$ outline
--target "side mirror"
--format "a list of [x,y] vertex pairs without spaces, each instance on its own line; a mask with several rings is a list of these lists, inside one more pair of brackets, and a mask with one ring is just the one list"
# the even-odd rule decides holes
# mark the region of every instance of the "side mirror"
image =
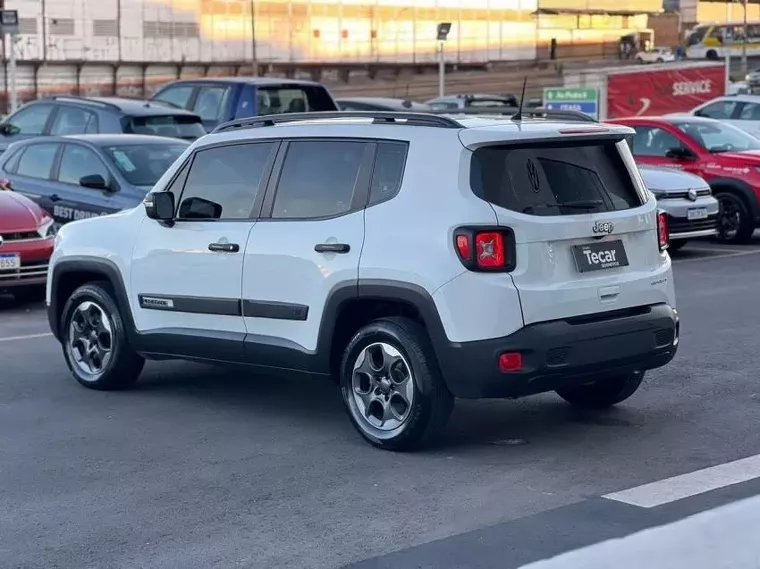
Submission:
[[10,123],[2,123],[0,126],[0,134],[7,136],[17,134],[21,131],[19,128]]
[[665,157],[673,159],[684,160],[693,160],[697,158],[689,149],[681,147],[682,148],[671,148],[665,153]]
[[215,202],[198,197],[191,197],[183,200],[179,208],[178,219],[218,219],[222,216],[222,206]]
[[104,179],[102,175],[98,174],[92,174],[80,178],[79,183],[80,186],[90,188],[104,190],[108,190],[109,186],[108,182]]
[[146,212],[148,218],[160,221],[171,221],[174,216],[175,207],[174,200],[174,193],[163,191],[148,193],[143,202]]

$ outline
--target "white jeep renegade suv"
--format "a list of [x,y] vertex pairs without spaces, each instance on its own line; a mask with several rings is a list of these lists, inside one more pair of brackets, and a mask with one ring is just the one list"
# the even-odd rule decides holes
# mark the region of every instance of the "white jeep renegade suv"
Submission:
[[84,386],[96,389],[122,389],[135,383],[146,359],[177,358],[247,364],[265,371],[330,375],[338,379],[350,419],[370,443],[389,450],[419,446],[445,425],[455,398],[513,398],[554,390],[572,404],[596,409],[618,403],[635,393],[646,370],[666,365],[676,354],[679,329],[665,223],[642,180],[624,138],[633,133],[627,127],[582,123],[572,114],[533,110],[518,117],[443,116],[386,112],[295,114],[237,120],[196,141],[163,176],[141,207],[110,216],[71,223],[61,228],[50,264],[47,297],[50,324],[73,375]]

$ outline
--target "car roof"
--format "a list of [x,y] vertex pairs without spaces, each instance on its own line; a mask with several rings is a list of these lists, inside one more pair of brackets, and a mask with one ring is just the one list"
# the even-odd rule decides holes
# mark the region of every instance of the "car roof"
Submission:
[[266,86],[285,85],[319,86],[324,87],[321,83],[308,80],[292,79],[273,77],[256,77],[234,76],[223,76],[221,77],[209,77],[190,79],[182,79],[170,82],[164,86],[186,83],[221,83],[250,84]]
[[25,146],[36,143],[66,142],[73,140],[91,144],[99,147],[103,146],[122,145],[138,145],[176,144],[189,146],[190,142],[186,140],[168,137],[138,134],[74,134],[76,135],[52,136],[37,137],[12,142],[14,147],[21,146]]
[[118,97],[89,97],[92,101],[97,101],[108,104],[116,105],[125,114],[141,116],[176,115],[194,115],[194,113],[168,105],[156,103],[157,102],[144,99],[134,99]]
[[[633,133],[628,127],[612,124],[604,124],[574,120],[553,120],[526,117],[519,121],[513,121],[512,117],[485,113],[481,115],[452,113],[430,115],[431,121],[440,119],[441,125],[432,124],[425,127],[400,123],[372,123],[372,117],[349,116],[344,117],[314,118],[282,122],[274,125],[251,128],[237,128],[209,134],[197,140],[193,146],[200,147],[220,142],[252,139],[273,135],[271,128],[288,129],[288,133],[280,131],[276,136],[313,137],[316,126],[320,137],[360,137],[414,141],[419,137],[440,136],[440,130],[453,130],[465,146],[491,143],[500,141],[527,140],[549,138],[565,134],[618,134],[627,135]],[[425,113],[414,113],[418,117],[424,117]],[[447,120],[452,121],[448,125],[443,123]]]
[[707,102],[711,102],[727,100],[732,101],[745,102],[760,103],[760,95],[746,94],[736,94],[734,95],[726,95],[720,96]]

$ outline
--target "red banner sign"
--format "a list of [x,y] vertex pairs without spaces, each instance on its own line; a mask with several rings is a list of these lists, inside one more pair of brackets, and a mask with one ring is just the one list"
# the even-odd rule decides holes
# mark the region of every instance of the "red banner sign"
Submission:
[[670,113],[685,112],[706,101],[724,94],[724,69],[722,65],[697,67],[676,67],[672,69],[651,71],[645,70],[609,74],[607,85],[607,118],[611,119],[634,116],[654,116]]

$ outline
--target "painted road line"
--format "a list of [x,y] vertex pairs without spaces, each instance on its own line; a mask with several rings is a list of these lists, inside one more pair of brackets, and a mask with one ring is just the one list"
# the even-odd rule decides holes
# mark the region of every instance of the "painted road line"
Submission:
[[0,342],[7,342],[21,340],[29,339],[33,339],[53,336],[53,334],[49,332],[45,333],[42,333],[25,335],[8,337],[0,337]]
[[698,262],[713,261],[717,259],[722,259],[734,257],[737,257],[760,254],[760,250],[754,250],[752,251],[745,251],[737,253],[723,254],[712,255],[704,257],[698,258],[677,259],[673,259],[674,264],[680,264]]
[[629,489],[605,495],[604,498],[644,508],[651,508],[728,486],[748,481],[760,477],[760,455],[754,455],[737,461],[726,463]]

